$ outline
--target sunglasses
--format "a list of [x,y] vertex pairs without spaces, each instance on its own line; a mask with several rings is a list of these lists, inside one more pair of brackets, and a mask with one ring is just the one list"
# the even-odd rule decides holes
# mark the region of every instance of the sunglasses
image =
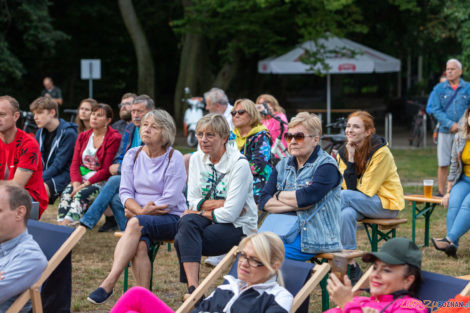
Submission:
[[286,133],[284,134],[284,138],[288,144],[289,143],[293,140],[291,139],[295,139],[296,142],[301,143],[304,141],[305,137],[316,137],[312,135],[306,135],[302,132],[298,132],[293,134],[291,133]]
[[242,109],[238,110],[239,111],[235,110],[231,111],[231,115],[234,116],[238,113],[240,115],[242,115],[248,111]]

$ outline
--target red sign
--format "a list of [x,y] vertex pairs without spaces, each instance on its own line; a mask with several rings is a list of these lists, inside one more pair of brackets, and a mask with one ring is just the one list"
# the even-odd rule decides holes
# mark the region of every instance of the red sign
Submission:
[[348,63],[345,63],[338,65],[338,70],[341,71],[356,71],[356,65],[354,64]]

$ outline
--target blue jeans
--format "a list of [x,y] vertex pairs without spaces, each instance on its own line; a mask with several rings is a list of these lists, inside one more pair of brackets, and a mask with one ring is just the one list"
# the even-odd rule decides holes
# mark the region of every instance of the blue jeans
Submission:
[[377,195],[370,197],[359,191],[353,190],[341,190],[341,214],[340,218],[341,232],[341,238],[343,249],[356,249],[356,241],[357,221],[366,218],[393,218],[397,216],[399,212],[398,210],[390,210],[382,208],[382,205],[380,199]]
[[312,259],[315,255],[316,254],[311,254],[302,252],[301,249],[301,235],[299,234],[294,241],[294,242],[288,244],[284,242],[285,254],[285,258],[288,259],[300,261],[307,261]]
[[457,246],[460,237],[468,231],[470,227],[470,177],[463,174],[460,179],[453,187],[450,192],[449,203],[447,215],[447,237]]
[[124,208],[120,200],[119,194],[119,190],[121,177],[120,175],[115,175],[110,177],[104,186],[101,190],[98,196],[82,218],[81,217],[80,222],[89,228],[92,229],[97,223],[108,206],[110,206],[113,212],[116,221],[120,230],[124,231],[126,226],[127,220],[125,216]]

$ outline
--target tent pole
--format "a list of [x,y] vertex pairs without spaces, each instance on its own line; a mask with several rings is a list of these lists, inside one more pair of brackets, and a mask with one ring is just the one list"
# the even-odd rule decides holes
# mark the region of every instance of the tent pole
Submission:
[[[331,76],[328,72],[327,77],[327,125],[331,123]],[[327,133],[330,134],[330,128],[327,128]]]

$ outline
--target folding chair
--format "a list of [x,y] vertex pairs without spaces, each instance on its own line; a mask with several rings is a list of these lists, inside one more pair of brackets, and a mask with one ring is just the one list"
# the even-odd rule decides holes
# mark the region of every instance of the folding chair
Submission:
[[[151,243],[151,245],[149,249],[149,257],[151,265],[150,282],[149,286],[149,290],[152,291],[153,283],[154,262],[159,249],[163,244],[167,243],[168,251],[169,253],[171,250],[171,244],[174,243],[174,240],[161,240],[163,241],[158,241]],[[128,289],[128,282],[129,272],[130,262],[126,268],[125,267],[124,274],[124,279],[123,290],[125,293]],[[114,235],[115,237],[120,238],[123,236],[124,232],[120,231],[121,232],[115,232]]]
[[[418,298],[423,301],[428,300],[432,302],[435,301],[446,301],[453,298],[458,294],[464,295],[470,295],[470,283],[466,280],[453,277],[447,275],[424,271],[422,271],[422,276],[423,278]],[[353,288],[353,292],[365,287],[367,284],[368,278],[372,271],[372,265]]]
[[470,286],[468,281],[450,276],[436,273],[423,271],[423,280],[420,291],[418,297],[420,300],[441,301],[446,301],[455,297],[459,293],[463,295],[462,292],[466,293],[470,293]]
[[[284,278],[286,288],[291,294],[295,295],[290,312],[308,312],[308,298],[312,291],[329,271],[330,266],[326,263],[319,265],[315,265],[303,262],[288,260],[286,259],[281,268]],[[238,247],[234,246],[231,250],[224,258],[209,274],[198,287],[175,313],[189,313],[197,302],[208,289],[213,282],[224,272],[236,258]],[[229,274],[236,277],[237,261],[233,265]]]
[[[49,224],[32,220],[28,220],[28,231],[38,243],[48,260],[48,264],[38,281],[27,290],[23,292],[5,313],[16,313],[20,311],[31,297],[33,313],[43,313],[43,301],[47,301],[48,299],[41,300],[41,287],[45,281],[49,278],[54,271],[69,254],[74,247],[85,233],[87,231],[82,225],[75,229],[67,227]],[[71,299],[65,299],[69,304]]]

